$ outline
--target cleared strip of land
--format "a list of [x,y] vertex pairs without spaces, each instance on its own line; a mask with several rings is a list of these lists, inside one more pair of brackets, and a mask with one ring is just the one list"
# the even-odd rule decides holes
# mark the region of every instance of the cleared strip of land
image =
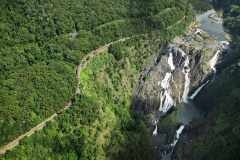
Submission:
[[[16,139],[9,143],[7,145],[0,149],[0,154],[5,154],[7,150],[9,150],[13,148],[19,144],[19,141],[27,136],[31,136],[37,130],[42,129],[45,125],[46,127],[47,122],[54,119],[54,117],[58,115],[60,113],[64,110],[70,107],[72,103],[72,99],[73,99],[77,93],[80,93],[79,85],[81,84],[81,76],[80,78],[81,69],[84,68],[87,62],[85,62],[89,56],[93,56],[95,52],[102,52],[107,49],[113,43],[119,42],[120,41],[124,41],[133,37],[135,36],[130,36],[132,37],[123,38],[116,41],[112,42],[100,47],[97,49],[90,52],[85,56],[84,57],[81,62],[77,67],[76,74],[77,72],[78,83],[75,92],[72,97],[72,98],[67,104],[66,106],[57,112],[58,114],[54,113],[53,115],[42,122],[33,128],[29,131],[24,134],[23,134]],[[185,15],[182,19],[172,25],[166,28],[168,29],[172,28],[175,25],[181,22],[185,17]]]

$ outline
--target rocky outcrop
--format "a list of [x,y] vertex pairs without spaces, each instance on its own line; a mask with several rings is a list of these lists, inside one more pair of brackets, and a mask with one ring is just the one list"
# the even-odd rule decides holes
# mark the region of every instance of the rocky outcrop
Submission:
[[176,132],[176,131],[181,125],[177,120],[178,113],[178,109],[174,107],[173,107],[165,114],[159,119],[157,126],[158,127],[157,130],[160,134],[161,133],[166,134],[166,137],[165,144],[171,144],[175,136]]
[[[185,126],[185,128],[182,133],[180,138],[174,149],[171,158],[172,156],[172,160],[180,160],[185,159],[184,155],[183,154],[184,149],[188,146],[194,145],[194,140],[197,136],[198,137],[198,141],[200,141],[203,135],[209,134],[210,130],[208,128],[209,122],[213,123],[212,122],[212,118],[210,117],[202,116],[202,117],[195,119]],[[202,157],[198,155],[192,159],[202,159],[203,157]]]
[[186,159],[194,159],[198,160],[207,159],[236,159],[239,154],[239,141],[240,143],[239,130],[240,126],[239,124],[240,116],[240,111],[239,107],[240,101],[240,85],[239,81],[240,77],[240,60],[238,60],[232,65],[231,65],[215,76],[203,89],[197,97],[196,102],[203,108],[207,111],[203,116],[194,120],[187,124],[183,132],[184,136],[180,139],[175,147],[174,151],[172,155],[172,159],[179,159],[177,160]]
[[[199,86],[203,84],[212,77],[213,71],[210,65],[209,61],[213,58],[217,51],[219,56],[220,62],[224,61],[222,57],[224,55],[228,55],[227,45],[216,39],[216,37],[212,36],[198,28],[201,23],[195,23],[191,24],[185,37],[178,37],[173,40],[163,51],[156,56],[148,63],[147,67],[143,69],[138,78],[138,81],[134,90],[133,95],[133,99],[131,109],[144,112],[144,114],[149,114],[162,108],[162,110],[167,111],[166,108],[170,108],[183,100],[184,100],[184,95],[186,95],[192,91],[196,90]],[[154,125],[155,121],[154,116],[148,120],[150,124]],[[188,87],[187,80],[191,80]]]
[[211,15],[210,13],[208,17],[216,21],[223,21],[223,19],[222,18],[217,15],[219,14],[212,13]]

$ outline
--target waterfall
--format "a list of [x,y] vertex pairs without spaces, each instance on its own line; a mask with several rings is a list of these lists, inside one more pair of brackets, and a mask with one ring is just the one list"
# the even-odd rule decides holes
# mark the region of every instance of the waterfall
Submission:
[[214,73],[216,73],[216,69],[215,66],[217,62],[218,58],[219,55],[218,55],[220,51],[219,49],[210,61],[209,60],[210,65],[213,70]]
[[183,69],[182,71],[185,76],[185,80],[184,89],[182,97],[182,101],[185,102],[187,102],[187,98],[189,90],[190,81],[189,74],[190,70],[189,65],[189,59],[188,56],[185,60],[184,64]]
[[170,84],[169,83],[171,79],[172,74],[170,73],[166,73],[166,74],[163,80],[158,82],[158,85],[162,84],[161,85],[161,86],[164,90],[165,88],[164,92],[164,94],[162,90],[160,97],[160,106],[159,110],[165,112],[166,112],[172,107],[170,106],[176,105],[176,103],[172,97],[171,96]]
[[157,122],[159,121],[155,121],[156,128],[155,129],[153,132],[153,135],[156,135],[157,133]]
[[174,141],[171,145],[171,146],[175,146],[178,140],[180,135],[182,132],[184,128],[184,125],[179,126],[181,127],[176,131],[176,136],[174,137]]
[[179,61],[178,67],[179,66],[183,56],[185,58],[184,56],[187,55],[179,48],[179,52],[180,51],[182,55]]
[[173,57],[171,52],[170,52],[168,60],[168,64],[170,65],[171,69],[172,70],[176,69],[175,68],[173,61]]
[[[166,73],[166,74],[163,80],[158,82],[158,85],[162,84],[161,85],[161,86],[164,90],[164,94],[163,91],[161,91],[160,96],[160,106],[159,110],[165,112],[167,112],[173,105],[177,105],[176,104],[175,100],[171,97],[171,91],[169,82],[170,82],[172,75],[171,73]],[[172,71],[175,69],[174,63],[173,60],[173,56],[171,52],[170,51],[168,59],[168,63]],[[173,79],[172,80],[174,83]]]
[[184,51],[182,51],[179,47],[179,50],[182,54],[182,58],[185,54],[186,55]]
[[[169,81],[170,83],[171,77],[174,84],[177,89],[177,85],[174,83],[172,75],[171,73],[166,73],[166,74],[163,80],[158,82],[158,85],[162,84],[161,85],[161,87],[165,90],[160,92],[160,106],[159,110],[165,112],[167,112],[170,108],[171,106],[176,105],[176,103],[175,99],[171,97],[171,91]],[[182,55],[181,60],[183,56],[184,59],[185,57],[185,60],[182,65],[183,69],[182,71],[185,76],[185,80],[184,89],[182,97],[182,101],[187,102],[187,98],[189,90],[190,81],[189,74],[190,70],[189,65],[189,59],[187,55],[180,49],[179,50]],[[175,68],[173,60],[173,56],[171,52],[170,51],[168,59],[168,63],[171,69],[172,70],[176,69]],[[181,101],[180,96],[180,94],[179,95],[179,102]],[[181,61],[180,59],[179,64]],[[180,93],[180,90],[179,92]]]
[[159,110],[161,110],[163,107],[163,103],[165,96],[161,90],[160,97],[160,106]]
[[190,99],[194,99],[194,98],[200,91],[209,81],[208,79],[208,81],[198,88],[190,97]]
[[221,41],[223,45],[227,45],[227,47],[230,43],[227,41]]
[[[181,66],[183,65],[183,69],[182,71],[185,76],[185,80],[184,89],[182,97],[182,101],[185,102],[187,102],[187,98],[189,90],[190,81],[189,74],[190,70],[189,65],[189,59],[187,55],[186,55],[184,51],[183,51],[179,48],[180,53],[181,51],[182,56],[179,62],[179,66],[183,56],[185,59],[185,60]],[[180,103],[180,98],[179,101]],[[185,58],[186,57],[188,58]]]
[[166,89],[170,87],[170,86],[169,82],[172,75],[171,73],[166,73],[165,77],[164,78],[161,82],[159,80],[158,85],[161,84],[162,88]]
[[153,133],[153,135],[156,135],[157,133],[157,124],[156,127]]

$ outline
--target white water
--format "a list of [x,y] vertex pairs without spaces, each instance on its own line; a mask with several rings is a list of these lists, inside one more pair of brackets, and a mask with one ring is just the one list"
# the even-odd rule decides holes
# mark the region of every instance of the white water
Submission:
[[168,64],[170,65],[171,69],[172,70],[176,69],[175,68],[173,61],[173,57],[171,52],[169,53]]
[[[189,87],[190,81],[189,77],[191,72],[189,66],[190,57],[186,54],[180,49],[177,51],[183,55],[179,58],[179,63],[174,60],[175,64],[173,63],[174,67],[181,67],[183,73],[185,77],[185,82],[183,88],[184,91],[181,90],[179,94],[174,96],[180,96],[182,102],[183,100],[184,102],[179,104],[179,108],[178,121],[183,123],[184,125],[189,123],[195,116],[198,117],[203,114],[203,111],[195,105],[194,100],[190,99],[195,97],[206,84],[207,82],[203,85],[198,88],[190,97],[190,98],[187,96],[189,92]],[[202,22],[203,24],[200,29],[196,29],[196,32],[192,36],[186,37],[186,41],[190,40],[193,37],[198,33],[205,32],[210,32],[210,35],[214,35],[218,37],[222,42],[222,43],[226,48],[229,43],[226,40],[221,33],[223,32],[222,27],[222,22],[216,22],[216,24],[214,27],[211,22],[214,20],[208,18],[209,13],[214,11],[215,14],[215,11],[213,10],[202,15],[198,16],[197,15],[197,20]],[[160,139],[156,142],[157,146],[160,144],[162,145],[164,150],[162,151],[161,155],[161,159],[164,160],[170,160],[173,151],[172,150],[169,154],[170,148],[170,144],[166,144],[164,138]],[[183,124],[176,132],[175,138],[173,142],[171,144],[173,150],[175,148],[174,147],[178,141],[179,137],[182,132],[184,128]],[[216,71],[215,66],[217,62],[220,50],[209,62],[212,68],[212,69]],[[160,110],[165,107],[164,106],[164,101],[166,97],[165,93],[165,89],[161,91],[161,101]],[[170,82],[170,84],[174,83],[176,85],[175,83],[168,80],[169,81],[161,81],[157,84],[165,84],[166,87]],[[174,79],[179,85],[179,81],[174,77],[173,76],[174,74],[171,75],[172,80]],[[169,53],[168,62],[172,70],[170,60],[171,55]],[[159,133],[156,135],[152,137],[162,136],[163,137],[162,133]],[[174,52],[172,52],[174,58]],[[169,78],[164,78],[165,80]],[[206,19],[210,19],[206,21]],[[173,88],[174,86],[170,87]],[[176,48],[173,49],[176,50]],[[176,91],[175,88],[174,91]],[[184,93],[180,94],[182,92]],[[182,44],[184,43],[183,41]]]
[[174,137],[174,141],[171,145],[171,146],[175,146],[178,140],[180,135],[182,132],[184,128],[184,125],[179,126],[181,127],[176,131],[176,136]]
[[155,125],[156,125],[154,132],[153,130],[153,135],[157,135],[157,122],[159,121],[155,121]]
[[201,86],[188,98],[193,99],[194,99],[194,98],[200,91],[209,81],[209,80]]
[[171,79],[172,75],[171,73],[166,73],[166,74],[163,80],[158,82],[158,85],[162,84],[161,85],[161,86],[164,90],[165,88],[164,94],[163,91],[161,92],[160,97],[160,106],[159,110],[163,112],[167,112],[173,105],[176,105],[176,103],[172,97],[171,96],[170,84],[169,83]]
[[171,92],[169,88],[167,91],[166,89],[163,95],[161,91],[161,94],[160,101],[161,99],[159,111],[165,112],[164,113],[168,111],[171,107],[176,105],[176,103],[172,97],[171,96]]
[[[187,98],[189,91],[190,80],[189,75],[190,70],[189,65],[189,59],[185,52],[179,48],[180,53],[181,51],[182,56],[179,62],[179,66],[182,59],[182,57],[186,59],[185,60],[181,66],[183,65],[183,69],[182,71],[185,76],[185,80],[184,89],[182,96],[182,100],[181,100],[179,95],[179,104],[181,101],[186,102],[187,102]],[[188,58],[185,58],[186,57]]]
[[190,80],[189,75],[190,70],[189,65],[189,59],[188,56],[185,60],[182,72],[185,74],[185,80],[184,89],[182,97],[182,101],[185,102],[187,102],[187,98],[189,91]]
[[171,73],[166,73],[166,74],[163,80],[158,82],[158,85],[161,84],[162,88],[166,89],[170,87],[170,86],[169,82],[172,75]]
[[197,28],[195,33],[197,34],[198,33],[202,33],[204,31],[202,29],[198,28]]
[[186,55],[184,51],[182,51],[179,47],[179,50],[182,54],[182,56]]
[[153,135],[156,135],[157,133],[157,124],[156,127],[153,133]]
[[224,44],[228,45],[231,44],[227,41],[221,41],[223,45]]
[[182,59],[182,57],[185,58],[184,56],[186,55],[184,51],[182,51],[179,47],[179,51],[180,51],[182,55],[179,61],[178,65],[180,65],[180,63]]
[[220,51],[219,49],[210,61],[209,60],[210,65],[214,72],[215,74],[216,70],[215,65],[216,65],[218,58],[219,55],[218,55]]

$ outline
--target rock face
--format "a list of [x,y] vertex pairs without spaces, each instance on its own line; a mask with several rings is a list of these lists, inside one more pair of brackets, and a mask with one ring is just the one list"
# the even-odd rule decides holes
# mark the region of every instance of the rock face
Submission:
[[178,113],[178,109],[175,107],[171,107],[173,108],[169,109],[167,113],[159,119],[157,126],[159,127],[157,129],[159,133],[161,133],[166,134],[166,138],[165,143],[168,144],[172,143],[172,139],[173,140],[176,133],[176,131],[181,125],[177,120]]
[[[198,28],[200,24],[199,23],[191,24],[185,37],[177,37],[160,53],[149,62],[146,68],[143,69],[138,78],[138,83],[137,83],[133,93],[133,99],[131,109],[143,112],[146,115],[158,110],[165,112],[170,108],[178,103],[178,102],[185,101],[189,93],[197,89],[201,85],[205,83],[208,79],[212,77],[213,71],[212,65],[218,65],[218,58],[221,62],[223,56],[228,54],[227,45],[217,39],[216,37],[212,36]],[[154,116],[150,117],[149,122],[152,126],[155,123]],[[216,61],[211,60],[215,56]],[[214,64],[210,64],[210,60],[214,62]]]
[[223,19],[222,18],[217,15],[219,14],[215,14],[213,13],[208,16],[208,17],[216,21],[223,21]]
[[[240,111],[239,107],[240,101],[240,61],[239,59],[232,65],[231,65],[215,76],[206,86],[197,97],[196,101],[199,106],[205,108],[206,112],[203,116],[198,118],[186,125],[183,133],[184,135],[175,147],[174,151],[172,155],[172,159],[192,159],[196,160],[209,159],[236,159],[239,155],[239,144],[240,140],[239,131]],[[238,128],[237,132],[231,132],[237,128]],[[230,139],[232,139],[232,142],[225,142]],[[230,155],[230,157],[226,156]]]

